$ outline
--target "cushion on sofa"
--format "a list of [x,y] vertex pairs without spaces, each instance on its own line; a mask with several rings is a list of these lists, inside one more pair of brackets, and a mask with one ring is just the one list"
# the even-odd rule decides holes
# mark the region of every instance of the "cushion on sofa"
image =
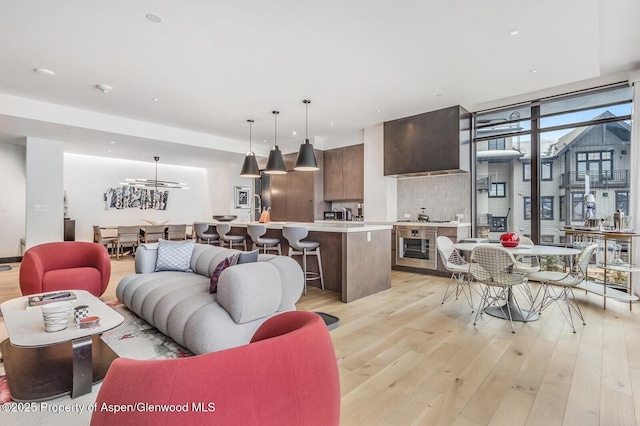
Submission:
[[190,264],[195,242],[194,240],[176,241],[170,241],[162,239],[159,239],[158,244],[158,251],[155,271],[173,271],[192,272]]
[[222,272],[229,267],[235,265],[238,261],[238,254],[233,255],[228,257],[222,260],[217,266],[212,273],[210,281],[209,293],[212,294],[217,292],[217,289],[219,278]]
[[282,299],[282,284],[280,275],[276,267],[264,262],[257,262],[228,268],[222,272],[225,279],[220,281],[217,291],[217,301],[229,314],[236,323],[241,324],[265,317],[273,314],[277,311]]
[[250,263],[259,261],[258,260],[259,250],[257,249],[250,252],[243,252],[239,253],[237,264]]

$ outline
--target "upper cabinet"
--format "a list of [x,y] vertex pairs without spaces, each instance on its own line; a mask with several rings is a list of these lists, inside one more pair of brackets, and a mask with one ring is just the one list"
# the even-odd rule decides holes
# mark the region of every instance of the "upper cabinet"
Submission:
[[362,201],[364,198],[364,144],[350,146],[324,151],[324,201]]
[[384,176],[419,176],[423,175],[466,172],[470,171],[470,163],[471,117],[469,112],[459,105],[439,110],[391,121],[384,123]]
[[288,173],[280,175],[270,175],[271,221],[304,222],[312,222],[317,219],[323,219],[323,212],[329,208],[322,198],[323,152],[315,150],[316,156],[320,170],[314,172],[293,170],[297,153],[284,155],[284,160]]

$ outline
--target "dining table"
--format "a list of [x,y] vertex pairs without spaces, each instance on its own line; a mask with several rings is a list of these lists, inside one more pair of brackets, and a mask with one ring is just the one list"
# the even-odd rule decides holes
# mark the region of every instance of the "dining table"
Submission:
[[[507,250],[515,256],[562,256],[571,258],[573,256],[579,254],[581,250],[567,247],[550,245],[519,245],[515,247],[504,247]],[[536,295],[531,301],[531,309],[519,309],[513,308],[514,304],[510,302],[500,306],[491,306],[486,308],[484,312],[492,316],[504,319],[509,319],[510,314],[512,321],[524,322],[533,321],[540,319],[534,308]],[[472,252],[476,247],[485,246],[502,247],[501,243],[485,243],[467,242],[454,244],[454,248],[463,252]],[[513,293],[511,288],[509,288],[507,297],[512,301],[513,297]]]

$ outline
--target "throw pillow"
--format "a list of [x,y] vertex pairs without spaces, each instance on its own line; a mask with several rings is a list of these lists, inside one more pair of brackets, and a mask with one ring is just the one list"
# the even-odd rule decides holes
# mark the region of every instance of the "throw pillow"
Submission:
[[162,239],[159,239],[158,244],[158,253],[155,271],[174,271],[191,272],[190,264],[195,242],[194,240],[176,241],[170,241]]
[[217,292],[217,287],[219,278],[222,272],[227,268],[236,264],[238,260],[238,256],[239,255],[235,254],[226,258],[219,263],[214,270],[211,277],[210,283],[210,287],[209,291],[211,295],[212,294]]
[[238,264],[257,262],[258,260],[258,256],[259,250],[257,249],[250,252],[241,252],[239,255],[237,263]]

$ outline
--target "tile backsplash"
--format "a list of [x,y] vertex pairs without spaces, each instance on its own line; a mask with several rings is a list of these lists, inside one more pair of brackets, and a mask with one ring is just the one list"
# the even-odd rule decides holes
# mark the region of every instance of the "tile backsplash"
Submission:
[[397,179],[397,220],[405,220],[405,214],[410,214],[412,222],[417,220],[417,214],[423,206],[430,220],[456,220],[456,214],[465,214],[463,221],[469,222],[471,199],[471,174],[460,174]]

